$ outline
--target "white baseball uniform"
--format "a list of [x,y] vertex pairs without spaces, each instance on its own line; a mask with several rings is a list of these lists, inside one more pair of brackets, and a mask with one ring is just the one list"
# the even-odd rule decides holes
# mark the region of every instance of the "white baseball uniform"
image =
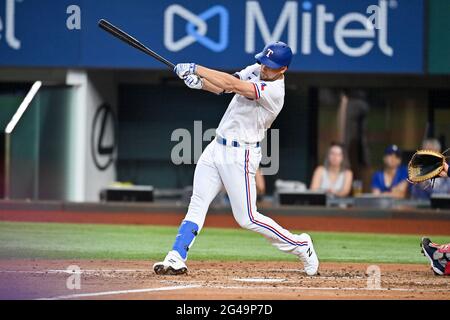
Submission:
[[[263,139],[265,132],[271,125],[283,107],[285,91],[284,78],[273,81],[261,81],[260,76],[260,64],[254,64],[237,73],[241,80],[249,81],[253,84],[255,92],[255,99],[250,99],[238,94],[233,97],[216,131],[217,135],[222,143],[215,139],[209,144],[201,156],[195,169],[193,187],[193,193],[185,220],[196,223],[200,231],[203,226],[209,205],[221,189],[223,184],[228,194],[234,217],[241,227],[258,232],[264,236],[275,246],[282,251],[300,255],[308,245],[307,241],[283,228],[270,218],[258,213],[256,206],[256,190],[255,173],[259,166],[261,159],[261,147],[256,144]],[[233,141],[239,142],[239,146],[233,146]],[[227,146],[223,144],[225,138]]]

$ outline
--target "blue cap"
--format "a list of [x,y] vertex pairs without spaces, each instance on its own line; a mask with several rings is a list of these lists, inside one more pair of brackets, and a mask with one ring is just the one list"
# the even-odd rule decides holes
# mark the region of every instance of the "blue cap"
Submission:
[[397,154],[395,155],[399,156],[401,155],[401,151],[399,147],[397,145],[393,144],[386,147],[384,153],[386,155]]
[[285,66],[287,67],[290,65],[292,58],[292,51],[290,47],[286,44],[280,41],[275,42],[266,45],[262,52],[255,55],[255,59],[256,59],[258,63],[265,65],[273,69],[278,69]]

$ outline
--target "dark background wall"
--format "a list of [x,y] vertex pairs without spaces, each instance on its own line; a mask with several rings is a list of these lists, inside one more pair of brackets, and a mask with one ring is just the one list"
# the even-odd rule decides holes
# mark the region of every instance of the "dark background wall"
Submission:
[[[168,83],[161,85],[119,85],[119,103],[118,118],[119,128],[118,181],[130,181],[135,184],[153,185],[162,188],[178,188],[191,185],[195,165],[174,165],[171,160],[171,150],[179,142],[170,140],[173,131],[179,128],[186,128],[194,138],[194,121],[202,121],[202,131],[212,128],[216,128],[233,95],[217,96],[213,94],[188,89],[177,84]],[[309,169],[312,165],[311,152],[307,152],[311,145],[312,141],[310,137],[311,125],[306,91],[287,88],[284,108],[271,128],[280,129],[280,166],[279,173],[275,176],[267,176],[268,186],[268,191],[272,191],[273,182],[276,178],[309,181]],[[203,142],[205,148],[208,142]]]

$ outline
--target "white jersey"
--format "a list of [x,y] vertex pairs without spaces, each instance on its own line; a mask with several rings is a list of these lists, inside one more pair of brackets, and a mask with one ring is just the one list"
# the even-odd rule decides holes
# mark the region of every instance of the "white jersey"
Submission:
[[260,79],[260,64],[255,64],[245,68],[236,74],[241,80],[252,82],[255,90],[255,99],[250,99],[241,95],[235,94],[226,111],[216,131],[218,135],[228,140],[235,140],[242,143],[254,143],[262,141],[266,131],[271,125],[283,107],[284,102],[285,90],[284,77],[274,81],[264,81]]

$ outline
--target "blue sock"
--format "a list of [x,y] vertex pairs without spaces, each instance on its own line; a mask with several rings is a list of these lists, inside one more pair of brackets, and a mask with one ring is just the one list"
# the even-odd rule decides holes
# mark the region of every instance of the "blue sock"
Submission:
[[196,236],[197,236],[199,227],[198,225],[190,221],[184,220],[180,226],[178,232],[175,242],[172,249],[178,252],[183,259],[186,260],[189,247]]

